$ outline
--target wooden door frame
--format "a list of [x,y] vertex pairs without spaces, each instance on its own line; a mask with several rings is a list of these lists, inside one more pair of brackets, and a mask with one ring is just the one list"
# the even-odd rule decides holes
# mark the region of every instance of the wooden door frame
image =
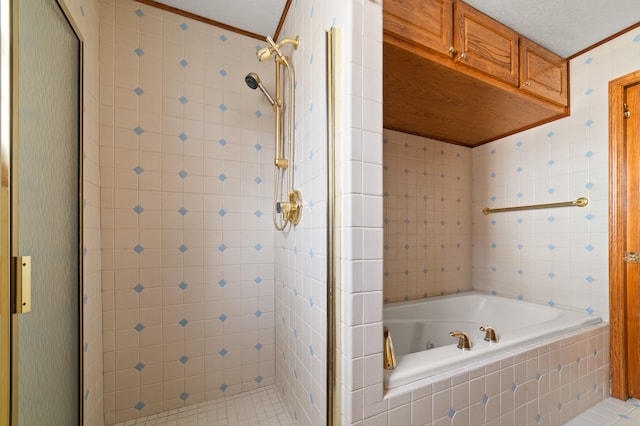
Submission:
[[622,261],[626,243],[626,177],[627,173],[626,160],[624,109],[624,93],[627,88],[640,83],[640,71],[636,71],[609,82],[609,220],[609,304],[610,340],[611,396],[624,400],[628,398],[627,359],[627,334],[626,330],[627,314],[627,293],[625,283],[625,265]]

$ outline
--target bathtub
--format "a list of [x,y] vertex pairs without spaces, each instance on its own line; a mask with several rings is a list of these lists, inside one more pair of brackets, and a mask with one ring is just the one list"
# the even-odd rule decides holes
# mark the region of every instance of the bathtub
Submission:
[[[392,370],[385,370],[384,385],[387,390],[438,374],[473,362],[491,358],[502,353],[510,351],[538,340],[542,340],[602,322],[600,317],[477,292],[469,292],[455,295],[438,297],[409,302],[387,304],[384,308],[384,325],[390,332],[398,365]],[[451,331],[464,331],[472,344],[472,351],[457,349],[457,341],[448,336]],[[484,341],[485,333],[478,330],[482,326],[492,326],[498,335],[498,343]]]

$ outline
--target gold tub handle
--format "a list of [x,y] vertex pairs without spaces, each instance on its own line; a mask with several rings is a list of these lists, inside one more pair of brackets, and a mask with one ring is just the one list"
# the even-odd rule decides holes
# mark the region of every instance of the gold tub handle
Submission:
[[396,360],[392,342],[391,335],[387,327],[384,327],[383,339],[384,343],[383,354],[384,365],[384,369],[390,370],[396,368]]

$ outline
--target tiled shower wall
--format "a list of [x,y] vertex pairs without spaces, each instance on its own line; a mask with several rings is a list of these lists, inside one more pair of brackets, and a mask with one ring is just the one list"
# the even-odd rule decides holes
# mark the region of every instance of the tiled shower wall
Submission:
[[243,77],[252,70],[258,71],[269,88],[274,68],[260,65],[255,58],[257,41],[128,0],[104,0],[100,2],[100,135],[103,309],[105,418],[106,424],[164,411],[274,383],[275,371],[274,290],[274,233],[271,216],[274,116],[271,107],[259,92],[248,89]]
[[471,290],[471,190],[472,186],[471,171],[472,149],[385,129],[383,149],[384,161],[384,297],[385,303]]
[[[640,69],[640,30],[635,29],[570,61],[571,116],[473,149],[473,244],[473,287],[552,306],[567,306],[608,319],[608,98],[608,81]],[[579,197],[589,197],[589,205],[583,208],[574,207],[484,215],[480,212],[485,207],[498,207],[574,200]]]
[[[289,231],[276,233],[275,268],[276,302],[276,387],[282,398],[294,423],[301,425],[326,425],[326,382],[328,329],[326,325],[327,311],[327,170],[326,59],[325,31],[332,26],[343,28],[348,25],[347,17],[348,3],[341,0],[322,1],[299,0],[292,2],[280,37],[300,37],[300,47],[290,55],[296,74],[296,143],[295,188],[301,190],[304,203],[301,223]],[[265,67],[274,66],[270,63],[260,65],[259,72]]]

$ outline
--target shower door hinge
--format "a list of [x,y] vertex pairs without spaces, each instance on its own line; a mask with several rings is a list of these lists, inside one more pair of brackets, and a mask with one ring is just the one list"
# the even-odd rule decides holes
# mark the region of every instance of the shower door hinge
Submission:
[[31,309],[31,256],[18,256],[13,258],[12,271],[12,275],[14,279],[14,284],[13,313],[17,314],[29,312]]
[[623,117],[626,119],[630,118],[631,114],[631,112],[628,108],[628,104],[624,103],[626,104],[623,104]]
[[624,262],[627,263],[640,263],[640,252],[631,252],[625,251],[624,254]]

